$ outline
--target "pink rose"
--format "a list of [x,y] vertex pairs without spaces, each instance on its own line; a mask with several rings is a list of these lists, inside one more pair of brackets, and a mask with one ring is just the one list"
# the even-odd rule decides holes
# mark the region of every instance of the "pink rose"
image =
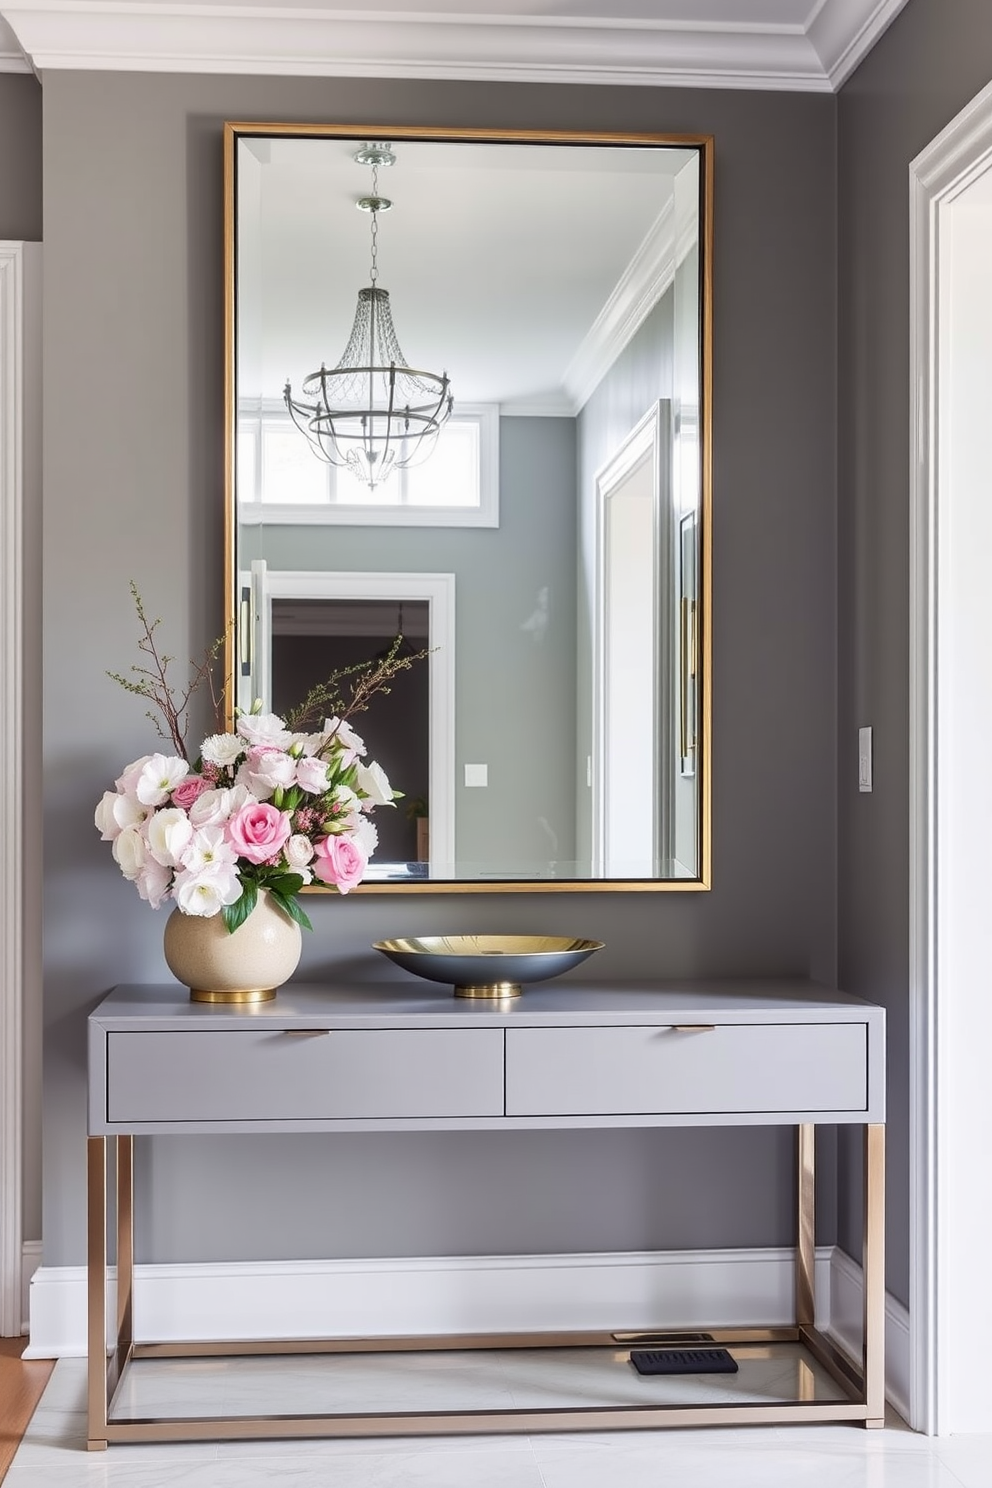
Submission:
[[225,827],[227,838],[240,856],[255,864],[262,864],[279,852],[292,833],[290,813],[280,811],[267,802],[249,802],[243,806],[230,818]]
[[367,867],[368,857],[363,847],[353,838],[347,835],[333,835],[318,841],[315,845],[315,853],[312,863],[312,869],[316,877],[325,883],[333,885],[344,895],[360,882]]
[[196,775],[188,775],[174,790],[171,797],[173,805],[188,811],[202,793],[209,788],[209,784],[203,777]]

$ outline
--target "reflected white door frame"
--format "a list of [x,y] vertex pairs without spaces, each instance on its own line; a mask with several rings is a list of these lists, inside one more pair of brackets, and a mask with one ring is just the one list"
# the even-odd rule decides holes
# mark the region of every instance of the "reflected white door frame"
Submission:
[[249,685],[266,702],[271,696],[272,601],[278,599],[380,600],[395,603],[425,601],[429,608],[429,776],[430,830],[429,870],[432,877],[453,878],[455,859],[455,577],[454,573],[318,571],[271,570],[261,561],[253,563],[250,578],[242,575],[241,589],[251,588],[254,613],[252,658],[248,661]]
[[992,536],[988,497],[987,409],[992,392],[992,298],[987,267],[992,258],[992,85],[988,86],[911,164],[910,854],[911,1425],[932,1434],[992,1429],[981,1354],[992,1307],[982,1213],[988,1200],[987,1048],[992,1031],[988,902],[992,881],[988,852],[988,742],[992,727],[992,688],[987,659],[992,617],[987,569]]
[[[671,719],[672,680],[669,666],[672,619],[666,599],[672,593],[673,549],[671,487],[671,404],[661,399],[635,427],[595,478],[595,525],[592,754],[591,771],[592,864],[594,876],[653,877],[672,857],[672,818],[668,787],[674,767]],[[639,736],[646,741],[642,758],[633,758],[623,750],[634,714],[639,715]],[[625,661],[632,661],[640,684],[634,685]]]

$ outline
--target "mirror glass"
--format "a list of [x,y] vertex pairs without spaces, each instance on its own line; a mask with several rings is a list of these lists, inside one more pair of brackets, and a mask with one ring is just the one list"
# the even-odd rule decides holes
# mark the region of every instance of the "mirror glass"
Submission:
[[700,138],[461,133],[234,124],[226,126],[228,395],[227,588],[230,603],[229,704],[285,712],[334,671],[380,654],[401,635],[404,649],[429,653],[353,723],[403,798],[375,816],[381,839],[365,883],[382,888],[707,888],[709,879],[709,469],[711,140]]

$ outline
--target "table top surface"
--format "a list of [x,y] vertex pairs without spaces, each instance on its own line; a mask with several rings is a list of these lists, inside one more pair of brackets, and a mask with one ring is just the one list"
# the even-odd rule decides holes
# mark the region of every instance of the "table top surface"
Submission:
[[177,983],[120,985],[112,990],[94,1009],[90,1020],[105,1030],[209,1027],[222,1028],[332,1026],[336,1027],[475,1026],[610,1025],[649,1022],[696,1023],[807,1023],[861,1021],[884,1023],[884,1009],[848,994],[803,979],[641,980],[582,982],[561,980],[526,986],[518,998],[495,1001],[454,997],[449,985],[412,979],[386,982],[291,982],[280,988],[275,998],[260,1004],[232,1006],[191,1002],[186,988]]

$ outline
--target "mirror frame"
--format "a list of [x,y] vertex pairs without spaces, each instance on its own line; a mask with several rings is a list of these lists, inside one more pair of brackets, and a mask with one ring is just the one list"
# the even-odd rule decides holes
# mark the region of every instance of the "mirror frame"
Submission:
[[[352,893],[504,894],[509,893],[692,892],[711,888],[712,665],[712,337],[714,136],[673,133],[436,128],[356,123],[339,124],[229,121],[224,123],[223,150],[224,210],[224,661],[226,725],[233,728],[235,700],[234,678],[238,638],[236,464],[236,149],[239,138],[264,136],[522,144],[649,145],[698,149],[700,164],[700,478],[699,599],[696,659],[700,674],[696,771],[699,778],[699,874],[690,879],[613,879],[362,882]],[[328,892],[317,885],[309,892]]]

